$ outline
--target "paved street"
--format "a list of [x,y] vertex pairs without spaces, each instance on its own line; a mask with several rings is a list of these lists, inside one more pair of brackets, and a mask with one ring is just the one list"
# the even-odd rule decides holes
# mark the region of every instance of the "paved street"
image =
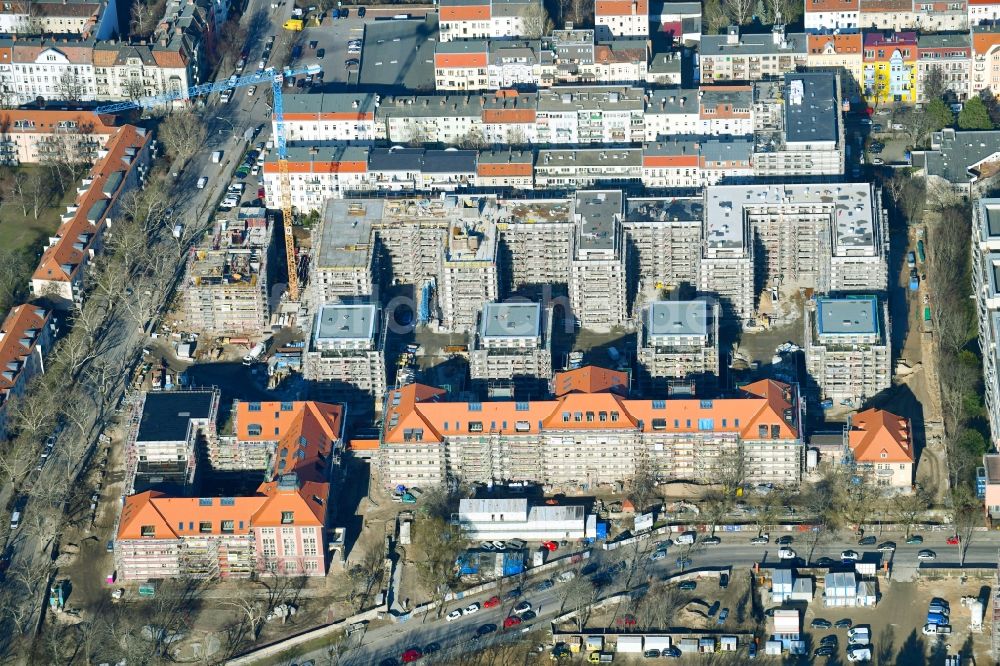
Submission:
[[[406,622],[382,627],[351,636],[342,663],[354,666],[379,663],[383,659],[392,657],[398,660],[403,651],[411,647],[424,647],[431,643],[441,644],[442,655],[457,654],[480,645],[473,636],[482,624],[495,624],[499,627],[514,605],[523,600],[529,601],[539,616],[529,624],[531,629],[544,629],[552,618],[559,614],[562,601],[562,585],[543,592],[532,591],[540,578],[532,578],[526,588],[526,595],[515,601],[505,601],[499,608],[487,609],[448,623],[443,615],[457,608],[463,608],[474,601],[482,602],[494,593],[489,593],[449,603],[439,620],[434,612],[425,618],[419,616]],[[657,580],[683,572],[675,565],[678,557],[689,557],[693,563],[686,570],[715,567],[749,567],[758,562],[777,563],[777,546],[773,543],[765,545],[750,545],[750,533],[735,534],[718,532],[723,541],[717,546],[676,546],[669,548],[669,557],[651,564],[643,554],[639,569],[632,576],[632,587],[646,582],[647,575]],[[887,540],[895,541],[898,549],[892,561],[894,567],[918,567],[917,553],[922,549],[932,549],[938,557],[930,566],[959,565],[959,547],[946,545],[947,530],[924,534],[923,545],[905,545],[903,534],[887,532],[877,537],[880,542]],[[995,566],[1000,540],[1000,534],[993,532],[974,533],[968,549],[966,567]],[[858,547],[856,538],[843,537],[835,541],[822,538],[812,558],[828,557],[839,561],[841,552],[850,548],[861,553],[865,561],[880,561],[882,555],[870,547]],[[610,586],[602,592],[602,597],[612,596],[623,591],[628,572],[620,572]],[[809,551],[805,534],[792,534],[794,540],[791,546],[801,558]],[[324,664],[327,657],[326,648],[298,656],[300,662],[311,659]],[[520,637],[522,626],[505,632],[499,631],[488,640],[502,640]],[[595,550],[593,560],[583,562],[585,568],[590,561],[601,568],[609,553]],[[710,581],[701,585],[717,583]]]
[[[220,104],[216,95],[212,95],[202,113],[210,133],[205,148],[197,153],[182,171],[170,170],[176,174],[169,196],[174,220],[197,229],[207,225],[211,208],[217,203],[239,161],[242,149],[247,144],[241,139],[245,128],[263,127],[258,140],[264,140],[270,130],[270,110],[261,91],[251,98],[238,90],[229,104]],[[11,535],[9,542],[12,558],[11,569],[43,572],[46,559],[51,557],[51,543],[40,543],[37,530],[28,529],[34,516],[44,510],[36,507],[37,498],[29,494],[21,519],[22,526]],[[113,367],[134,368],[147,335],[126,312],[120,308],[109,326],[110,338],[101,360]],[[44,488],[54,485],[55,478],[66,478],[68,469],[78,473],[81,461],[77,459],[70,460],[57,439],[53,454],[33,481],[32,488]],[[271,20],[279,15],[274,12],[267,14],[267,0],[251,0],[245,17],[263,36],[249,40],[254,44],[253,57],[258,57],[267,34],[277,34],[282,38],[280,26]],[[165,255],[173,259],[175,263],[167,268],[166,273],[179,277],[183,267],[176,245],[169,233],[164,233],[159,242]],[[24,595],[24,607],[37,614],[48,591],[39,588],[35,596]],[[115,397],[122,395],[131,372],[123,372],[114,392]],[[224,149],[227,153],[221,165],[211,163],[211,150]],[[195,184],[201,176],[209,177],[209,186],[198,190]],[[94,440],[106,424],[101,422],[92,429]],[[160,311],[169,293],[161,293]],[[218,78],[226,78],[232,73],[223,69]],[[99,416],[95,410],[92,418],[96,420]],[[14,633],[0,630],[5,636]],[[94,572],[103,575],[110,572]]]

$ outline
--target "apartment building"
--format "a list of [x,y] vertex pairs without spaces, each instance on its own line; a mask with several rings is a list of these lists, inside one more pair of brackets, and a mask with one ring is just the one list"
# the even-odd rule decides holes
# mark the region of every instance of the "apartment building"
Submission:
[[814,307],[807,304],[805,322],[805,351],[807,372],[819,387],[822,398],[841,404],[859,405],[891,386],[892,378],[888,307],[875,296],[866,295],[840,298],[822,297],[816,299]]
[[844,84],[844,90],[854,92],[859,91],[863,78],[863,35],[859,32],[836,34],[807,34],[807,43],[808,49],[806,65],[809,70],[831,71],[840,73]]
[[[453,220],[449,227],[438,279],[438,302],[441,312],[441,323],[448,331],[473,331],[484,305],[499,299],[499,285],[497,259],[497,246],[498,236],[496,225],[492,220],[495,215],[495,200],[481,198],[472,202],[459,213],[460,219]],[[486,206],[494,210],[486,211]]]
[[700,2],[664,2],[659,11],[658,22],[651,14],[651,21],[659,33],[670,36],[674,44],[695,44],[700,42],[702,33],[702,7]]
[[662,51],[651,56],[646,75],[646,83],[651,85],[680,86],[683,80],[682,70],[686,59],[683,51]]
[[719,304],[713,300],[689,301],[653,301],[643,309],[640,330],[637,337],[636,357],[641,368],[640,374],[648,395],[661,395],[680,385],[693,386],[696,394],[708,393],[717,386],[719,370]]
[[23,396],[30,381],[44,370],[44,360],[51,349],[56,335],[56,325],[51,311],[41,305],[23,304],[10,309],[0,327],[0,363],[5,368],[0,374],[0,435],[7,436],[8,408],[11,400],[18,400]]
[[786,33],[783,26],[774,26],[771,35],[741,34],[738,27],[732,26],[725,35],[704,35],[701,42],[700,63],[702,84],[723,81],[753,81],[781,75],[805,67],[807,58],[807,42],[805,33]]
[[862,27],[868,27],[862,25],[860,13],[860,0],[805,0],[804,13],[804,26],[807,33],[838,35],[853,33],[859,33]]
[[462,90],[476,91],[489,89],[488,67],[489,61],[489,42],[483,38],[478,40],[442,41],[436,45],[434,56],[434,88],[439,91],[445,90],[456,91]]
[[180,390],[144,393],[132,407],[125,445],[126,472],[125,495],[165,486],[186,489],[194,481],[198,458],[196,447],[200,442],[209,443],[216,437],[216,417],[218,412],[219,392],[214,388],[210,390]]
[[528,150],[500,149],[481,151],[478,155],[476,181],[478,186],[485,188],[505,188],[525,190],[532,188],[534,183],[533,175],[534,153]]
[[501,229],[500,250],[509,274],[504,276],[507,280],[505,293],[530,293],[532,297],[543,298],[542,290],[567,285],[575,230],[574,219],[575,198],[564,197],[553,199],[512,199],[503,202],[497,226]]
[[977,95],[984,89],[989,89],[995,94],[1000,91],[1000,29],[993,26],[974,26],[971,31],[972,49],[972,67],[970,77],[969,97]]
[[910,420],[880,409],[868,409],[848,417],[848,425],[845,431],[845,443],[850,453],[850,459],[860,471],[871,474],[876,485],[893,490],[907,492],[913,489],[914,473],[914,445]]
[[1000,332],[1000,199],[982,198],[973,204],[972,255],[972,276],[976,299],[980,346],[982,350],[986,409],[990,424],[992,446],[996,448],[1000,439],[1000,376],[998,363]]
[[141,186],[147,176],[151,159],[152,136],[146,129],[125,125],[111,137],[100,152],[100,158],[82,181],[75,201],[62,216],[59,228],[48,240],[31,279],[31,292],[37,298],[44,298],[59,309],[68,309],[82,301],[86,268],[89,262],[103,247],[104,234],[110,226],[120,196],[132,188]]
[[645,142],[654,142],[665,138],[686,135],[692,136],[717,134],[720,128],[711,122],[703,122],[699,97],[699,88],[686,89],[677,86],[665,88],[653,89],[646,104],[644,115]]
[[[315,144],[309,145],[298,144],[287,147],[288,173],[292,206],[303,213],[321,209],[330,198],[343,197],[346,193],[372,189],[369,167],[370,148],[364,146]],[[267,208],[280,208],[280,173],[276,150],[269,155],[262,168],[262,174]]]
[[186,323],[192,330],[215,336],[240,335],[256,336],[268,330],[269,315],[267,262],[272,234],[272,228],[265,208],[239,208],[233,220],[216,220],[211,234],[200,246],[189,253],[184,286],[182,290]]
[[963,31],[969,29],[967,4],[965,0],[950,0],[934,2],[926,2],[922,0],[860,0],[861,26],[866,29],[898,31],[905,30],[918,30],[924,33],[948,31]]
[[49,35],[71,35],[83,38],[90,37],[102,40],[111,39],[119,32],[116,0],[99,1],[87,0],[77,0],[69,2],[61,0],[45,0],[30,2],[26,0],[17,0],[12,2],[5,3],[0,11],[0,33],[12,35],[30,36]]
[[308,285],[308,298],[314,307],[339,300],[352,301],[357,297],[366,297],[375,294],[380,279],[377,242],[372,233],[372,221],[365,216],[365,207],[348,200],[330,199],[323,208],[320,224],[314,226],[311,233],[313,251],[310,264],[310,279]]
[[623,224],[629,252],[638,275],[640,293],[651,287],[657,290],[675,288],[684,285],[697,286],[702,245],[703,201],[702,197],[653,197],[649,198],[629,197],[626,202]]
[[760,82],[754,86],[758,106],[774,108],[756,114],[755,148],[753,158],[753,174],[760,177],[779,176],[825,176],[844,174],[845,147],[839,75],[831,72],[787,73],[780,82]]
[[329,303],[318,306],[308,336],[309,343],[303,358],[303,377],[312,384],[312,392],[328,401],[335,400],[355,405],[379,400],[386,391],[385,341],[387,322],[383,321],[378,306],[371,303],[355,302],[351,303]]
[[168,578],[241,579],[256,575],[291,576],[324,576],[327,570],[327,533],[331,472],[342,448],[342,412],[339,406],[311,402],[267,403],[236,403],[233,435],[237,445],[266,446],[271,453],[265,480],[252,495],[229,497],[197,497],[177,496],[159,491],[147,491],[125,497],[115,541],[115,565],[119,579],[133,581]]
[[912,165],[934,185],[951,188],[962,195],[967,195],[972,187],[974,192],[980,186],[991,182],[997,171],[998,154],[1000,150],[1000,131],[986,130],[957,131],[953,128],[946,128],[932,134],[929,149],[914,150],[912,154]]
[[683,137],[644,145],[642,160],[642,182],[648,189],[693,189],[725,181],[736,182],[753,176],[753,140],[749,137],[718,137],[687,138]]
[[474,184],[477,170],[476,164],[477,152],[468,150],[426,150],[422,148],[404,148],[396,146],[390,148],[371,148],[369,152],[367,189],[386,192],[436,191],[451,191]]
[[476,129],[486,145],[523,146],[534,144],[537,140],[537,111],[538,99],[536,93],[522,93],[515,90],[502,90],[490,95],[486,96],[480,121]]
[[445,42],[466,39],[523,38],[538,38],[542,36],[544,15],[541,0],[443,0],[439,5],[439,19],[440,41]]
[[755,304],[754,281],[755,245],[749,219],[741,210],[735,210],[731,197],[719,196],[718,186],[704,190],[702,242],[701,255],[698,271],[698,292],[712,294],[719,299],[722,321],[739,321],[741,326],[753,317]]
[[649,36],[649,5],[648,0],[595,0],[594,7],[594,16],[595,34],[599,40],[605,40],[617,37],[640,37],[645,38]]
[[415,383],[391,392],[375,458],[385,485],[432,485],[454,477],[466,482],[529,481],[568,488],[623,481],[633,474],[638,460],[648,460],[660,480],[718,480],[737,455],[743,462],[745,482],[799,483],[803,461],[801,404],[796,387],[766,380],[745,386],[737,397],[711,400],[629,400],[609,391],[598,392],[572,391],[549,401],[447,402],[441,389]]
[[[282,95],[284,114],[284,130],[287,143],[331,141],[337,142],[370,141],[380,138],[376,123],[376,112],[379,107],[380,97],[376,93],[294,93]],[[276,135],[276,120],[272,119],[272,135]]]
[[93,164],[97,159],[102,148],[119,128],[108,122],[114,119],[88,112],[50,109],[11,109],[0,111],[0,163],[9,166],[41,163],[51,161],[57,157],[61,160],[69,159],[82,164]]
[[920,34],[917,39],[917,54],[918,98],[925,103],[931,101],[924,96],[924,83],[929,73],[933,70],[939,71],[946,90],[951,92],[960,100],[965,100],[969,90],[972,65],[972,53],[971,38],[969,32],[959,34]]
[[865,98],[872,104],[892,102],[915,103],[918,97],[917,76],[917,38],[915,32],[900,32],[887,36],[881,33],[872,32],[865,34],[864,38],[862,90]]
[[585,189],[598,184],[605,185],[618,185],[639,184],[642,179],[643,148],[582,148],[559,150],[538,150],[536,157],[534,174],[536,187],[542,189]]
[[[94,84],[97,100],[119,101],[125,99],[182,92],[200,82],[201,70],[200,45],[191,42],[186,32],[161,32],[154,42],[145,45],[102,43],[95,45],[93,51],[93,68]],[[67,99],[87,99],[75,97],[72,93]],[[64,93],[67,84],[63,83]]]
[[442,143],[448,145],[459,145],[480,130],[487,97],[479,93],[460,94],[412,95],[393,96],[382,99],[376,114],[377,122],[376,138],[398,143],[422,144],[427,143]]
[[574,317],[581,326],[588,329],[607,330],[625,323],[628,313],[628,298],[626,280],[625,246],[622,223],[624,212],[624,197],[620,190],[579,191],[575,195],[573,252],[570,264],[569,295]]
[[596,44],[593,51],[593,62],[581,68],[584,79],[594,83],[642,83],[646,81],[649,72],[650,48],[648,40],[628,39],[617,39]]
[[644,134],[644,89],[632,86],[561,86],[557,88],[539,91],[538,96],[536,121],[538,142],[552,144],[621,144],[642,142]]
[[544,311],[539,303],[523,302],[492,302],[484,305],[470,345],[469,364],[471,380],[486,387],[486,393],[492,397],[503,395],[543,395],[552,373],[552,354],[551,350],[552,320],[551,308]]
[[1000,21],[1000,3],[995,0],[967,0],[968,21],[970,28],[974,28],[980,25],[988,25]]
[[487,89],[495,89],[521,87],[536,87],[542,85],[551,85],[555,78],[555,58],[551,48],[537,40],[525,41],[491,40],[488,46]]

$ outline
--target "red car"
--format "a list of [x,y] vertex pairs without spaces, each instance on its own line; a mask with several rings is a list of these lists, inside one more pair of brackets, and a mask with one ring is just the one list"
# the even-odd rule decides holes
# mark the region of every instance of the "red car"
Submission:
[[948,545],[959,545],[960,541],[960,537],[957,535],[953,535],[955,536],[948,537],[947,542]]
[[493,596],[485,602],[484,601],[483,608],[492,608],[500,605],[501,601],[498,596]]
[[554,541],[546,541],[541,544],[541,546],[551,552],[558,550],[558,544]]
[[412,663],[417,661],[421,659],[423,655],[421,651],[415,648],[412,648],[405,651],[402,656],[402,663]]
[[521,618],[516,616],[509,616],[504,619],[503,625],[505,629],[514,627],[519,625],[523,622]]
[[257,198],[258,198],[262,200],[265,199],[266,191],[265,193],[265,188],[261,187],[259,189],[258,187]]

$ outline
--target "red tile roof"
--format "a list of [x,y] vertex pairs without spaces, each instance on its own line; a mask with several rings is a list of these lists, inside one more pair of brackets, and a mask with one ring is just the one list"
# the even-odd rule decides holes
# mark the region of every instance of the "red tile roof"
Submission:
[[571,393],[597,393],[607,391],[616,391],[626,395],[628,388],[628,377],[626,373],[607,369],[597,366],[585,366],[577,369],[555,373],[553,381],[553,392],[557,397]]
[[28,356],[32,354],[43,328],[47,325],[51,315],[46,309],[40,306],[29,304],[24,304],[12,308],[0,328],[0,403],[5,398],[8,391],[15,386]]
[[914,461],[910,427],[907,419],[879,409],[870,409],[854,415],[851,419],[851,429],[849,433],[849,445],[856,461],[866,463],[910,463]]

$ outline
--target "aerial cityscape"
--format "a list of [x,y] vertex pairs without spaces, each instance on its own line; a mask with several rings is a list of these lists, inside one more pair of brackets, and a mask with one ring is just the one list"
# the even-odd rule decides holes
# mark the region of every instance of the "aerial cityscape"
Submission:
[[0,662],[14,664],[369,666],[627,663],[1000,664],[1000,0],[656,0],[443,0],[363,4],[366,0],[13,0],[0,6],[0,318]]

